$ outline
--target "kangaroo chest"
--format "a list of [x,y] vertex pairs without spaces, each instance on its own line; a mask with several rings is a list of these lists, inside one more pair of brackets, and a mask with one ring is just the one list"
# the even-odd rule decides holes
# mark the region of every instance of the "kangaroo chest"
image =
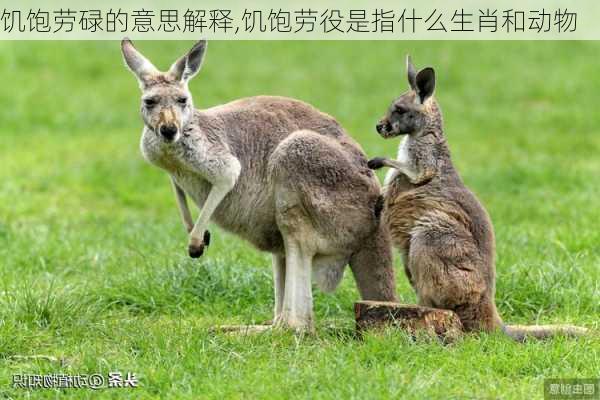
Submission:
[[196,174],[183,170],[175,170],[169,173],[175,181],[191,199],[198,208],[201,208],[209,194],[211,187],[210,183]]
[[145,130],[140,145],[141,152],[146,160],[150,163],[166,171],[184,191],[199,208],[204,203],[210,190],[211,185],[208,181],[198,174],[190,170],[185,165],[184,159],[186,156],[184,147],[179,144],[166,145],[151,132]]
[[411,144],[411,139],[409,135],[406,135],[401,142],[398,149],[397,157],[397,161],[398,161],[402,163],[409,163],[410,159],[409,149]]
[[[393,184],[396,188],[396,190],[402,189],[403,190],[409,190],[415,187],[411,184],[407,176],[395,168],[390,168],[385,177],[384,183],[386,193]],[[410,148],[412,144],[410,136],[406,135],[402,140],[398,148],[396,160],[401,163],[410,166],[413,164],[410,152]]]
[[[247,170],[242,165],[242,172],[235,186],[219,204],[212,217],[213,221],[223,228],[238,235],[254,244],[259,249],[268,251],[279,250],[282,246],[282,240],[276,224],[270,191],[262,187],[259,182],[254,182],[257,174]],[[166,146],[153,137],[152,131],[142,137],[141,150],[145,159],[154,165],[166,171],[175,181],[198,208],[202,208],[212,188],[212,184],[205,178],[201,172],[188,167],[186,159],[190,157],[190,149],[196,151],[195,157],[208,160],[205,164],[209,165],[213,164],[218,165],[218,160],[208,157],[208,153],[201,143],[186,142],[186,144]]]

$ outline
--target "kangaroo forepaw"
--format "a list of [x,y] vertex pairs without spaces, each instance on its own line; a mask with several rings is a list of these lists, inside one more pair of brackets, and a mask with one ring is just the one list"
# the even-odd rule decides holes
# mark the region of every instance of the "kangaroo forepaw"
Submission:
[[199,245],[201,246],[196,246],[191,244],[188,247],[188,253],[191,258],[198,258],[202,256],[204,252],[204,244]]
[[188,246],[188,253],[191,258],[198,258],[202,256],[206,247],[208,247],[210,243],[210,235],[209,231],[205,231],[202,240],[199,240],[195,238],[191,238],[190,242]]
[[381,168],[384,167],[384,160],[386,160],[382,157],[377,157],[368,161],[367,165],[369,169],[376,170]]

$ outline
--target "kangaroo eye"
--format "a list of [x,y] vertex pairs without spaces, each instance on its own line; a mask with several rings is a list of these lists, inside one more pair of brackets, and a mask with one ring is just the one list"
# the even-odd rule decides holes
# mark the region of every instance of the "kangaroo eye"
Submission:
[[145,106],[149,108],[154,107],[158,102],[156,99],[152,98],[148,98],[143,100]]
[[188,97],[181,97],[177,99],[177,102],[182,105],[188,104],[187,103],[188,99],[186,98]]

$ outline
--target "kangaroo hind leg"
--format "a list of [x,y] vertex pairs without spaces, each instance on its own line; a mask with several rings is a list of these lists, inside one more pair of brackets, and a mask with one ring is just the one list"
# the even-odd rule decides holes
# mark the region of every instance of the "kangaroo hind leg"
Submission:
[[314,330],[313,305],[311,279],[312,259],[314,255],[307,246],[303,245],[300,241],[288,237],[284,238],[286,254],[285,259],[285,285],[282,310],[280,315],[275,322],[276,326],[284,326],[301,332]]

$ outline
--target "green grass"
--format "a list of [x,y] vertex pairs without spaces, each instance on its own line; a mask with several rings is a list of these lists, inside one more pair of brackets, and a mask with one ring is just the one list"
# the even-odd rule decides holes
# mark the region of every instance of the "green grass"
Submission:
[[[517,345],[500,335],[473,336],[451,346],[425,341],[414,343],[398,332],[367,336],[363,342],[352,338],[352,303],[359,297],[349,273],[334,296],[316,291],[317,336],[300,338],[280,332],[252,337],[231,337],[208,332],[213,325],[260,322],[271,318],[272,300],[270,257],[214,227],[211,248],[199,262],[186,257],[186,239],[166,175],[143,161],[137,148],[142,125],[138,115],[139,92],[135,80],[123,67],[117,42],[0,42],[0,105],[0,398],[55,398],[62,395],[78,398],[291,398],[543,398],[543,378],[600,378],[600,341],[597,336],[581,340],[558,339]],[[447,133],[455,161],[467,184],[480,196],[494,220],[497,242],[497,303],[505,321],[517,323],[571,323],[600,329],[600,180],[600,113],[597,108],[600,77],[596,63],[600,43],[578,42],[347,42],[211,42],[204,68],[191,85],[197,107],[207,107],[252,94],[277,94],[300,98],[335,116],[371,155],[393,155],[398,142],[379,139],[373,127],[392,99],[406,89],[403,56],[410,51],[417,66],[434,65],[438,72],[437,96],[444,111]],[[139,389],[32,391],[11,388],[12,374],[105,374],[113,370],[137,373]],[[147,43],[139,45],[158,66],[166,68],[190,43]],[[399,297],[406,302],[416,301],[396,259]],[[58,361],[14,357],[47,354]]]

